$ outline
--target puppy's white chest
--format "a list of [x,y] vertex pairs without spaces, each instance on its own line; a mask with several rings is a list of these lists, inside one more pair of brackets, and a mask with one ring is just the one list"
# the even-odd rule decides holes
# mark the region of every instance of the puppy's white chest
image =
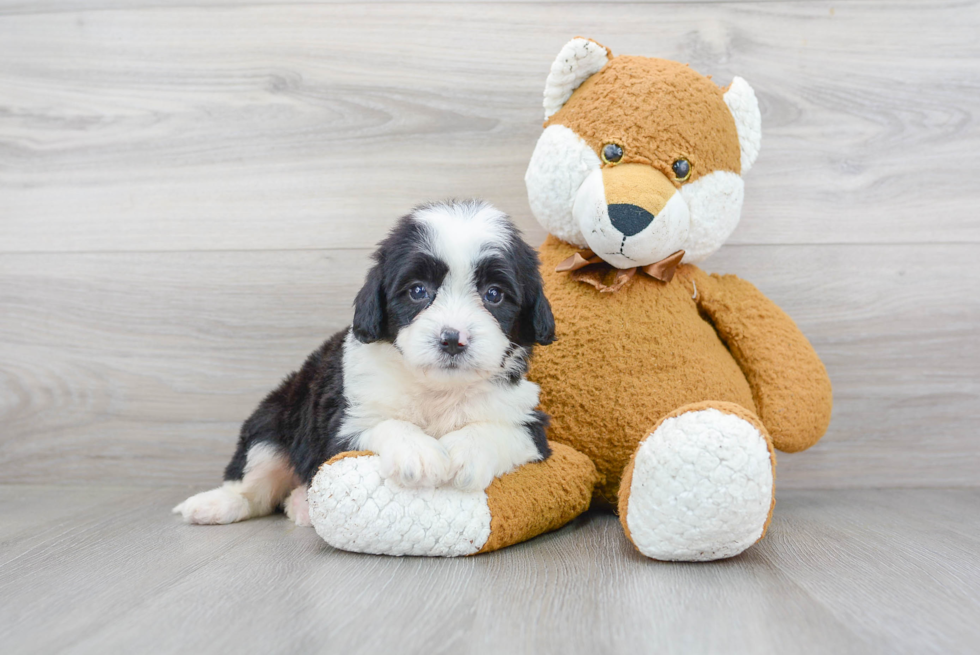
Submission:
[[397,383],[398,389],[394,388],[393,380],[389,380],[391,394],[384,397],[375,396],[367,402],[373,405],[379,415],[388,418],[410,422],[418,426],[429,435],[437,438],[459,429],[467,424],[479,419],[480,393],[479,389],[473,389],[484,385],[462,385],[454,389],[443,389],[427,387],[416,378],[400,375]]
[[345,358],[345,393],[351,406],[350,413],[369,420],[373,418],[401,420],[413,423],[432,436],[438,437],[458,429],[475,420],[481,420],[480,409],[487,404],[485,397],[492,383],[481,381],[474,383],[462,383],[453,385],[430,383],[407,369],[399,353],[389,344],[360,344],[349,340]]
[[475,420],[475,405],[480,404],[471,396],[475,395],[471,389],[440,391],[422,390],[417,410],[418,420],[417,424],[428,434],[437,438],[459,429]]

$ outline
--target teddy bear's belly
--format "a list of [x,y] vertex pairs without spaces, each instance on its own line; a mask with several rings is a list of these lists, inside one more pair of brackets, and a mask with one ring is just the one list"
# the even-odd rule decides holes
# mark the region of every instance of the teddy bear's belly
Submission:
[[702,318],[681,275],[668,285],[648,279],[636,280],[617,294],[600,294],[580,283],[572,284],[551,274],[545,282],[556,320],[558,339],[554,344],[535,350],[529,377],[541,386],[541,406],[551,417],[550,439],[572,446],[592,459],[605,479],[596,495],[615,503],[622,471],[638,444],[664,415],[683,405],[706,400],[730,401],[755,411],[751,391],[743,373],[710,324]]

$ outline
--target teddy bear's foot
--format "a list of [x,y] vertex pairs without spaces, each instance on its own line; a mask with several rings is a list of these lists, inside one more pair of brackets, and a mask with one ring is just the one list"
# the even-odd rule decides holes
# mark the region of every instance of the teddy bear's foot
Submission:
[[773,487],[775,462],[771,440],[758,418],[743,407],[729,403],[711,402],[683,407],[662,420],[636,450],[624,474],[619,498],[620,517],[628,536],[640,552],[653,559],[673,561],[705,561],[731,557],[742,552],[762,537],[768,525],[774,502]]
[[433,488],[405,488],[382,476],[380,457],[370,452],[342,453],[323,466],[314,478],[308,491],[309,517],[318,534],[328,543],[338,549],[372,554],[430,556],[460,556],[492,551],[558,528],[588,508],[597,476],[594,465],[587,457],[567,446],[552,443],[552,455],[547,461],[528,464],[494,481],[485,491],[463,491],[451,485]]

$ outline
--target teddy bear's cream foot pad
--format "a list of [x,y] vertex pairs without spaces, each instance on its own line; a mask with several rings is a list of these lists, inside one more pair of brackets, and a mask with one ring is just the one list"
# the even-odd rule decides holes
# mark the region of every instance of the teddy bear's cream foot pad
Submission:
[[705,561],[731,557],[742,552],[762,537],[768,523],[773,503],[773,458],[770,441],[760,423],[744,408],[716,402],[715,406],[676,412],[662,421],[637,449],[632,465],[632,475],[625,476],[621,496],[621,518],[629,536],[639,551],[650,558],[672,561]]
[[380,457],[373,454],[355,454],[334,461],[320,470],[311,483],[308,495],[310,520],[319,535],[333,547],[347,551],[388,555],[441,556],[448,557],[474,554],[483,547],[490,535],[491,516],[486,492],[463,492],[451,487],[409,489],[382,478],[379,472]]

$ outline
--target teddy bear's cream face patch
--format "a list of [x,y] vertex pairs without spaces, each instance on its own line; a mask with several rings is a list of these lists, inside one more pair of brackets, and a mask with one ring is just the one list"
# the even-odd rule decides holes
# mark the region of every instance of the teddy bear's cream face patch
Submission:
[[541,225],[550,233],[564,241],[586,249],[587,244],[577,222],[572,215],[572,209],[579,189],[591,172],[600,170],[602,164],[598,156],[586,142],[565,126],[555,125],[546,128],[539,139],[531,158],[525,177],[530,208]]
[[688,207],[691,217],[690,227],[683,249],[685,250],[684,263],[697,264],[718,250],[725,242],[737,226],[740,218],[744,195],[744,184],[742,176],[728,171],[715,171],[693,182],[682,186],[679,192]]
[[[621,202],[626,196],[608,201],[607,184],[605,170],[614,171],[617,167],[603,169],[600,159],[588,144],[570,129],[561,125],[551,125],[545,129],[537,144],[525,177],[531,209],[542,226],[557,237],[582,248],[589,248],[613,266],[627,268],[654,263],[680,249],[685,250],[684,263],[698,263],[717,250],[725,241],[737,225],[741,211],[744,188],[741,176],[731,171],[714,171],[683,185],[664,200],[661,207],[652,199],[644,200],[655,217],[643,228],[640,219],[625,217],[616,221],[622,230],[610,219],[609,204],[633,204]],[[611,183],[613,197],[628,194],[629,185],[641,186],[638,176],[621,184]],[[645,197],[655,193],[640,187],[637,195]]]

